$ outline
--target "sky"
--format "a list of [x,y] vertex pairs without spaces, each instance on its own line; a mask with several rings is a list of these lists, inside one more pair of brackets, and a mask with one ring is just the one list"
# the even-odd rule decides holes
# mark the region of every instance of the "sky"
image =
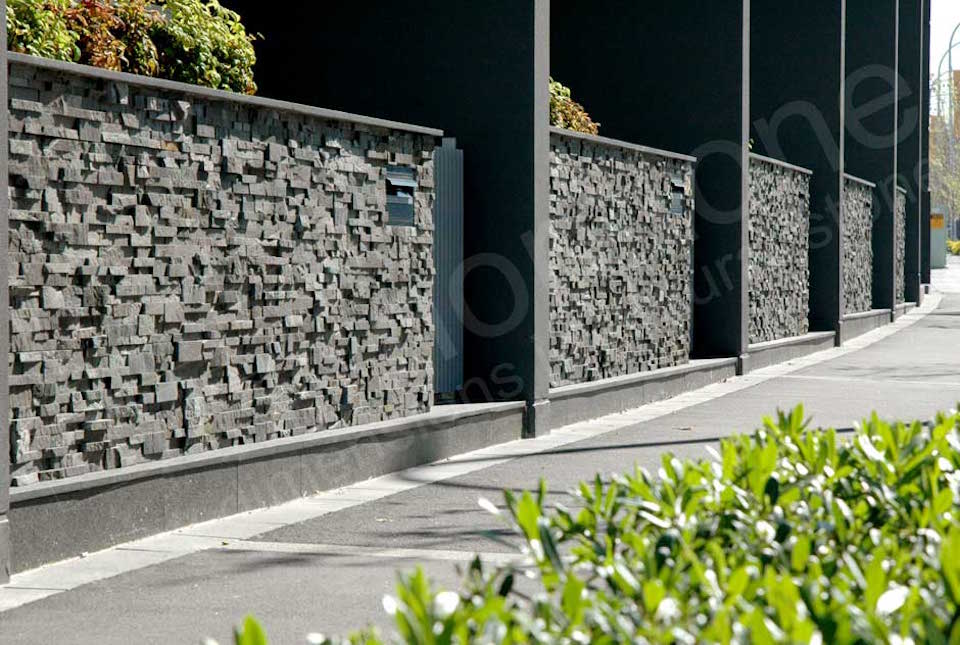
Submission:
[[[960,23],[960,0],[932,0],[931,9],[931,58],[932,74],[937,75],[937,67],[943,55],[947,50],[952,30]],[[960,46],[954,49],[954,69],[960,69]],[[954,42],[960,42],[960,31]],[[946,69],[946,62],[943,68]]]

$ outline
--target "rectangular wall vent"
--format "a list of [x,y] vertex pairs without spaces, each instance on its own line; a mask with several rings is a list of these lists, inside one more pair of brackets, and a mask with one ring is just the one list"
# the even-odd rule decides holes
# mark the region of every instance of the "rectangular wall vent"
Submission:
[[388,224],[392,226],[404,226],[411,227],[415,226],[414,194],[417,187],[416,170],[411,168],[391,166],[387,170],[387,194]]

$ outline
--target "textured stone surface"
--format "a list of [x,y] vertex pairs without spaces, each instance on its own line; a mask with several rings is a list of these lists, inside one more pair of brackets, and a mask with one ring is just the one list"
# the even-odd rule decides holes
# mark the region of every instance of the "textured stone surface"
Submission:
[[[198,100],[157,90],[13,64],[10,77],[10,153],[11,383],[13,479],[20,485],[230,446],[428,411],[432,401],[432,281],[433,138],[224,102]],[[387,226],[385,173],[388,165],[407,166],[417,171],[416,227]]]
[[842,213],[843,221],[843,270],[844,314],[853,314],[872,310],[873,268],[873,250],[872,246],[873,226],[873,190],[868,184],[846,178]]
[[894,267],[895,287],[895,304],[901,304],[905,302],[905,274],[906,266],[905,262],[906,248],[906,195],[899,187],[896,192],[895,213],[895,263]]
[[690,349],[692,220],[693,216],[693,168],[690,162],[555,134],[551,136],[550,355],[553,387],[598,380],[687,363]]
[[750,163],[749,264],[749,343],[758,343],[803,335],[809,331],[809,248],[810,178],[808,174],[753,156]]

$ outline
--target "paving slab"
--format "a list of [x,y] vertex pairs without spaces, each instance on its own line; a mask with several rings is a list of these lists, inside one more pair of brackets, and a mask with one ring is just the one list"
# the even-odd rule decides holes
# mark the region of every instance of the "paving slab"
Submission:
[[273,644],[306,643],[306,635],[312,632],[345,633],[374,621],[388,623],[381,606],[382,595],[393,592],[397,570],[411,570],[419,564],[437,582],[452,586],[457,579],[454,563],[378,557],[214,550],[199,553],[141,571],[128,573],[45,599],[27,607],[0,614],[0,643],[40,645],[65,644],[129,645],[133,643],[200,643],[203,637],[212,637],[223,645],[232,644],[232,628],[250,612],[258,616],[269,631]]

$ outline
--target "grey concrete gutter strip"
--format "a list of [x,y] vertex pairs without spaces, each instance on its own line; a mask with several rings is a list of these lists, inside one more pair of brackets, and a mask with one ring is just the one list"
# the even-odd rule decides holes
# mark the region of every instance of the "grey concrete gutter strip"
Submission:
[[818,341],[835,338],[835,332],[829,331],[823,332],[812,332],[802,336],[782,339],[749,345],[749,350],[751,353],[768,351],[781,348],[818,342]]
[[659,149],[623,141],[605,137],[583,133],[556,127],[550,127],[550,134],[553,135],[573,139],[604,146],[615,147],[647,154],[665,157],[689,162],[696,163],[697,159],[692,156]]
[[722,358],[720,359],[694,360],[688,364],[641,373],[611,378],[593,382],[572,385],[551,389],[550,394],[551,400],[560,400],[615,389],[656,382],[692,373],[719,368],[736,366],[736,358]]
[[845,315],[842,319],[844,322],[877,317],[888,317],[892,312],[888,309],[874,309],[874,310]]
[[439,407],[427,414],[350,428],[314,433],[262,443],[222,449],[203,454],[138,465],[114,471],[103,471],[57,481],[11,490],[11,503],[16,505],[35,500],[62,496],[81,491],[100,489],[119,484],[191,471],[204,470],[219,466],[239,464],[324,447],[341,446],[391,435],[397,436],[441,425],[448,425],[476,417],[515,413],[525,407],[522,402],[500,403]]
[[809,175],[813,174],[812,170],[773,158],[753,153],[751,153],[749,158],[753,161],[756,161],[782,167],[802,174]]
[[804,356],[833,348],[836,344],[837,338],[836,332],[814,332],[799,336],[749,345],[747,354],[744,358],[742,369],[744,374],[770,366],[785,363]]
[[128,84],[156,90],[173,92],[201,99],[228,102],[263,109],[274,110],[321,119],[342,121],[379,128],[402,131],[436,137],[442,137],[444,133],[439,129],[354,114],[268,98],[240,94],[179,82],[108,70],[80,64],[51,60],[19,53],[9,52],[9,62],[96,79]]
[[644,373],[606,379],[600,381],[566,386],[549,391],[551,404],[550,417],[552,427],[557,428],[599,417],[634,409],[652,403],[666,400],[734,377],[737,369],[737,360],[732,358],[693,361],[685,365],[655,370]]
[[876,189],[876,183],[868,181],[850,174],[845,173],[843,177],[847,180],[864,185],[872,189]]
[[850,340],[866,333],[890,323],[894,315],[892,310],[888,309],[877,309],[869,311],[845,315],[841,321],[841,343],[845,344]]

